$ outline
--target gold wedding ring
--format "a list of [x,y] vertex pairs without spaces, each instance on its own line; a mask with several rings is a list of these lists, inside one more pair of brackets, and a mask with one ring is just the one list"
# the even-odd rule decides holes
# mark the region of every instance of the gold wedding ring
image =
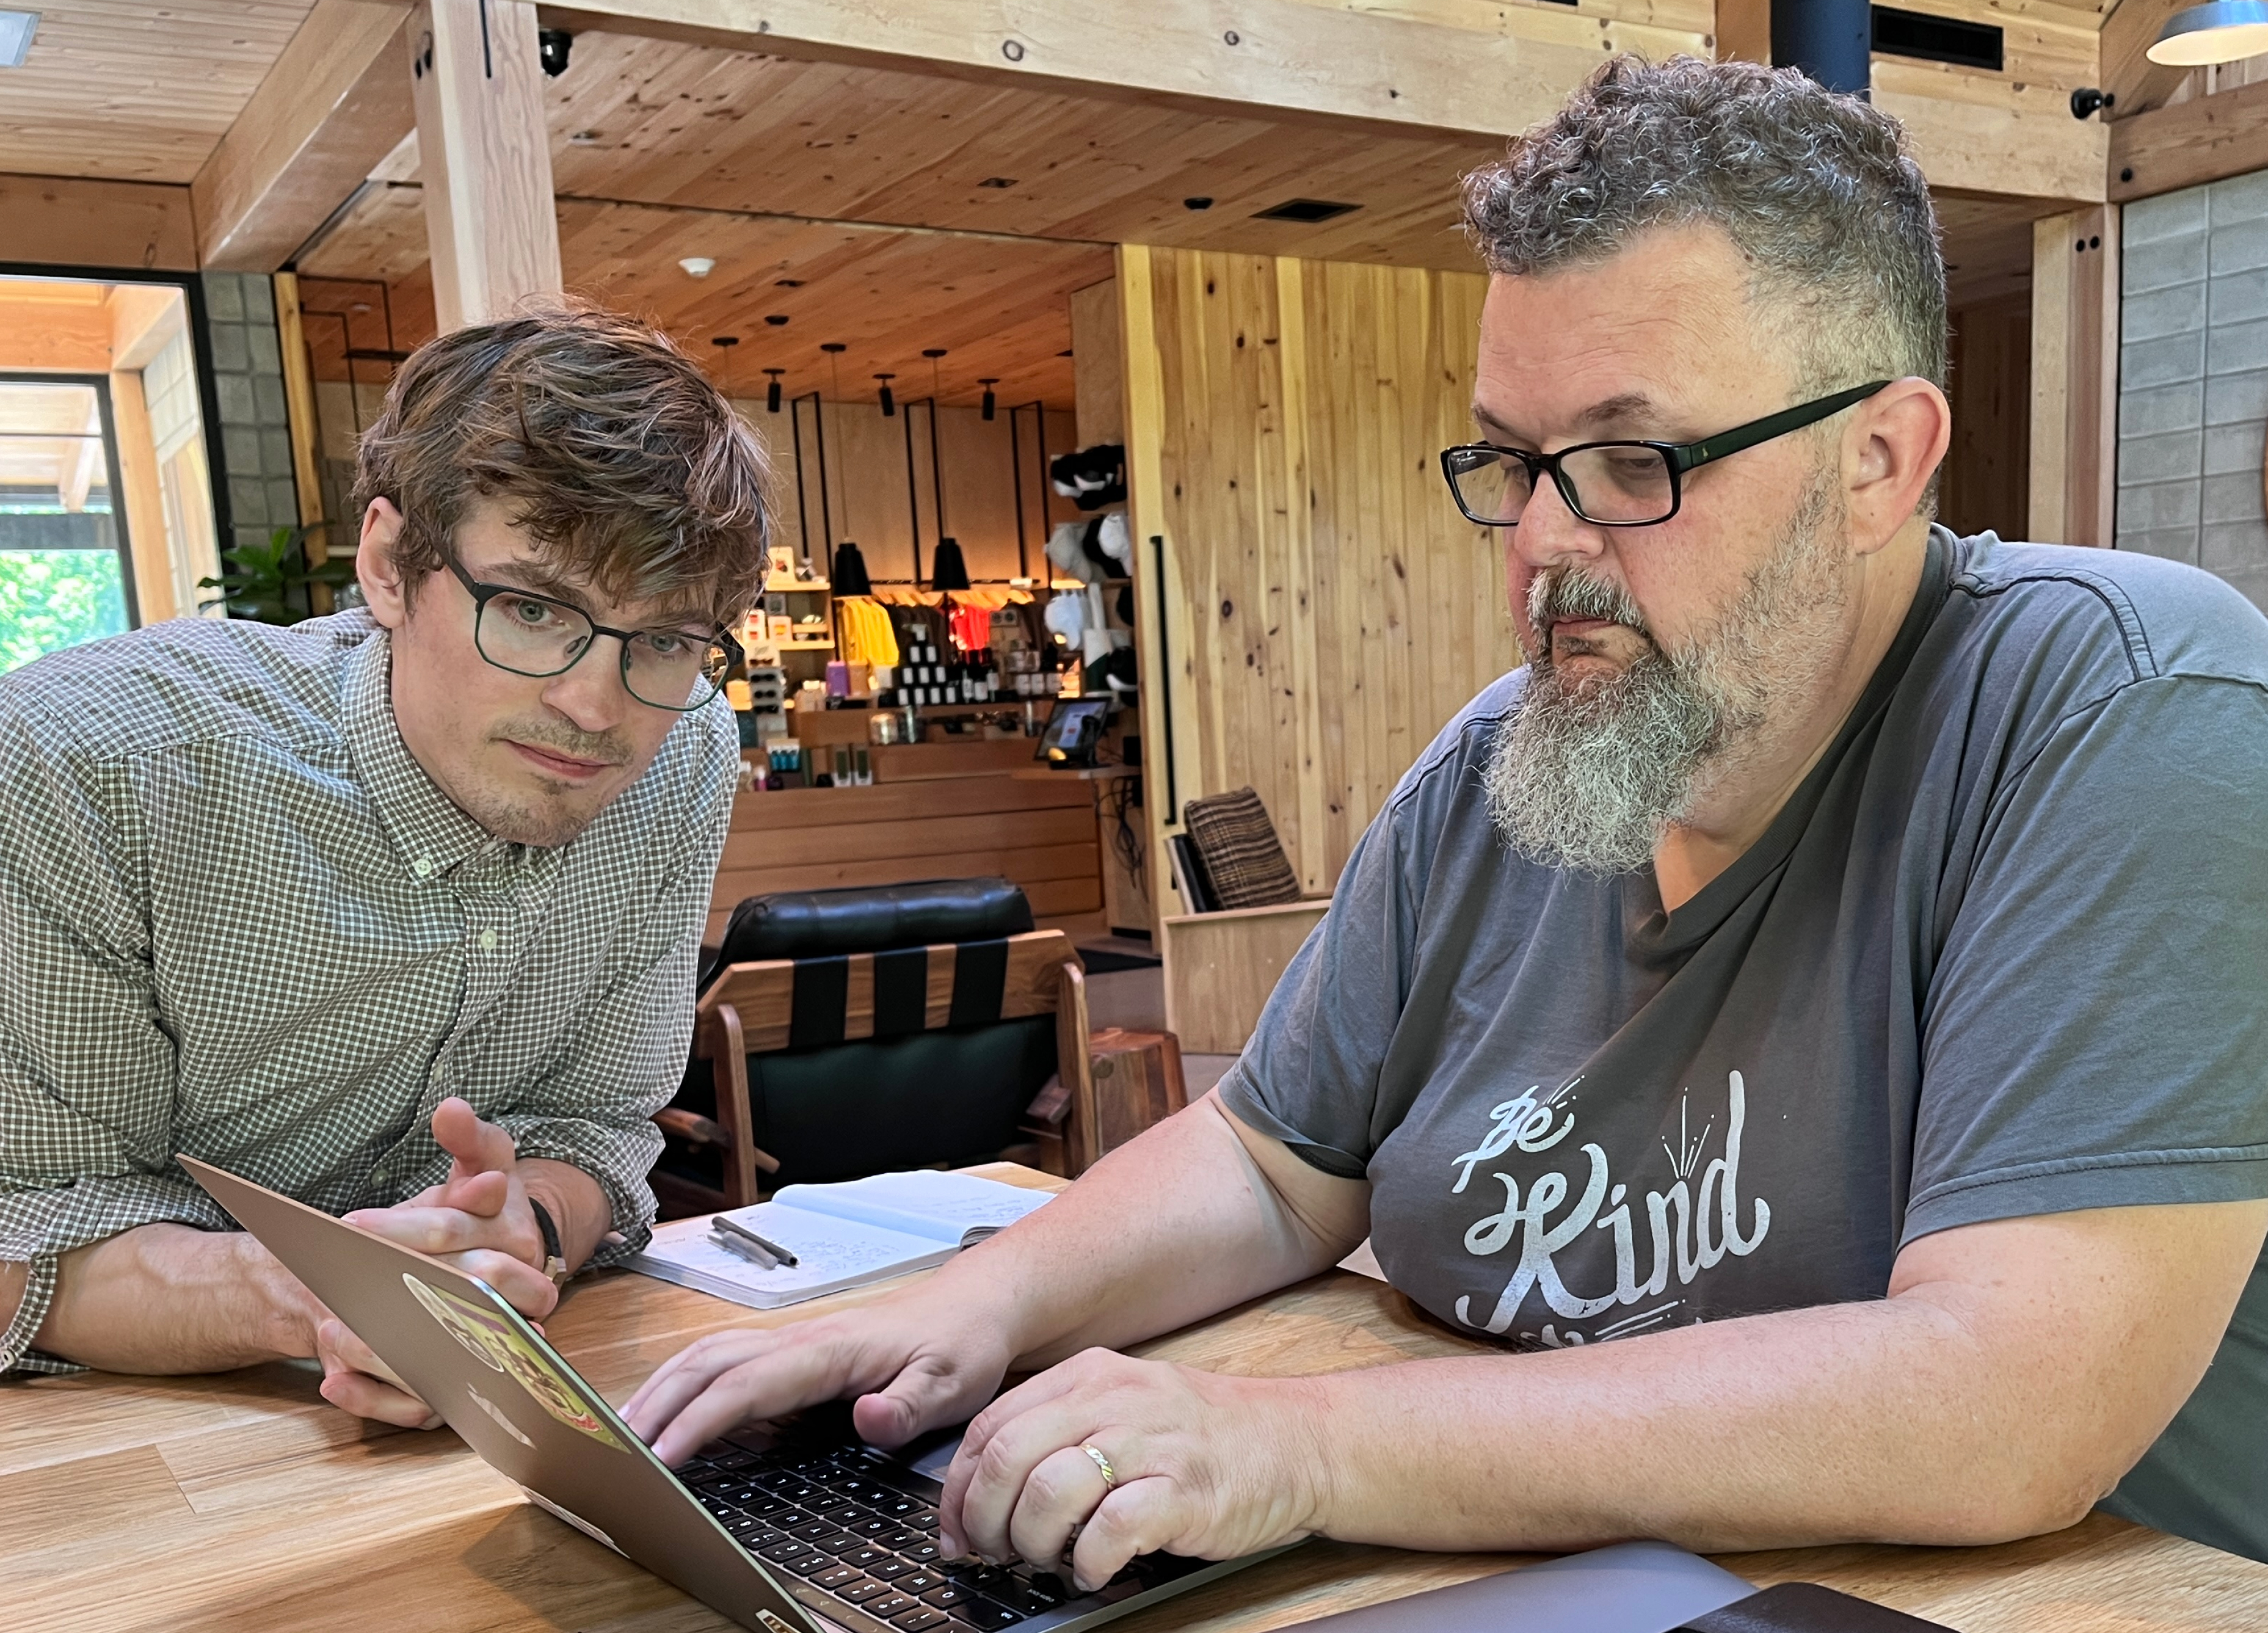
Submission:
[[1105,1481],[1106,1495],[1117,1484],[1117,1477],[1111,1463],[1104,1453],[1093,1444],[1082,1443],[1079,1449],[1091,1459]]

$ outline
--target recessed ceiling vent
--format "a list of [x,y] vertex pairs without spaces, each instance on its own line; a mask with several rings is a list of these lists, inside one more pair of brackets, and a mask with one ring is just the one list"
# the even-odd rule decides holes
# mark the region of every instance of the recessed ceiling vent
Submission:
[[1872,6],[1872,48],[1874,52],[1996,72],[2004,70],[2004,36],[2002,27],[1877,5]]
[[1360,204],[1330,202],[1304,198],[1292,198],[1255,214],[1254,219],[1278,220],[1313,224],[1334,219],[1359,210]]

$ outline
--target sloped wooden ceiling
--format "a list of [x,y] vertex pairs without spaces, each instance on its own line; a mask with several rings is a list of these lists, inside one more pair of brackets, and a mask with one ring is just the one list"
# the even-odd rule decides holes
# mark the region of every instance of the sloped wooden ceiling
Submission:
[[34,44],[24,66],[0,71],[0,173],[176,183],[188,182],[245,106],[263,76],[310,10],[313,0],[16,0],[18,7],[40,12]]

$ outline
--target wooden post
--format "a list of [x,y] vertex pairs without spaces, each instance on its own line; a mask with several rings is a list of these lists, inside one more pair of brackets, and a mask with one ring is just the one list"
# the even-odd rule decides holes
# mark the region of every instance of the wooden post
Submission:
[[527,0],[424,0],[408,31],[438,330],[508,317],[528,297],[559,293],[563,285],[550,159],[544,119],[535,6]]
[[157,452],[140,371],[114,370],[108,378],[121,481],[125,491],[122,497],[140,625],[145,626],[169,620],[183,610],[176,606]]
[[[287,271],[275,274],[272,281],[293,464],[298,520],[310,529],[303,548],[309,565],[320,565],[329,559],[320,464],[320,432],[311,358],[305,339],[297,276]],[[328,585],[312,587],[311,606],[318,615],[334,611],[334,595]]]
[[2118,206],[2109,205],[2043,218],[2034,224],[2030,467],[2029,533],[2034,540],[2109,548],[2114,541],[2119,280]]

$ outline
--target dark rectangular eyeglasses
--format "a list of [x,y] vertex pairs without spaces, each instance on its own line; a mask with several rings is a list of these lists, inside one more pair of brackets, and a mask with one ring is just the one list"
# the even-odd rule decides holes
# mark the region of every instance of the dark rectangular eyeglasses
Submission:
[[1617,440],[1580,445],[1547,454],[1485,443],[1459,445],[1441,452],[1441,467],[1460,510],[1469,520],[1488,526],[1516,526],[1542,474],[1549,473],[1563,501],[1576,517],[1598,526],[1642,526],[1667,521],[1680,510],[1683,474],[1696,468],[1816,423],[1884,389],[1891,381],[1878,380],[1790,408],[1698,441],[1683,444],[1651,440]]
[[588,653],[599,636],[613,636],[621,645],[621,675],[630,695],[651,707],[688,713],[711,702],[733,673],[745,666],[745,653],[726,625],[707,631],[681,629],[622,630],[600,626],[577,606],[514,586],[478,582],[453,556],[444,553],[448,566],[475,602],[475,649],[492,666],[525,676],[540,679],[564,673]]

